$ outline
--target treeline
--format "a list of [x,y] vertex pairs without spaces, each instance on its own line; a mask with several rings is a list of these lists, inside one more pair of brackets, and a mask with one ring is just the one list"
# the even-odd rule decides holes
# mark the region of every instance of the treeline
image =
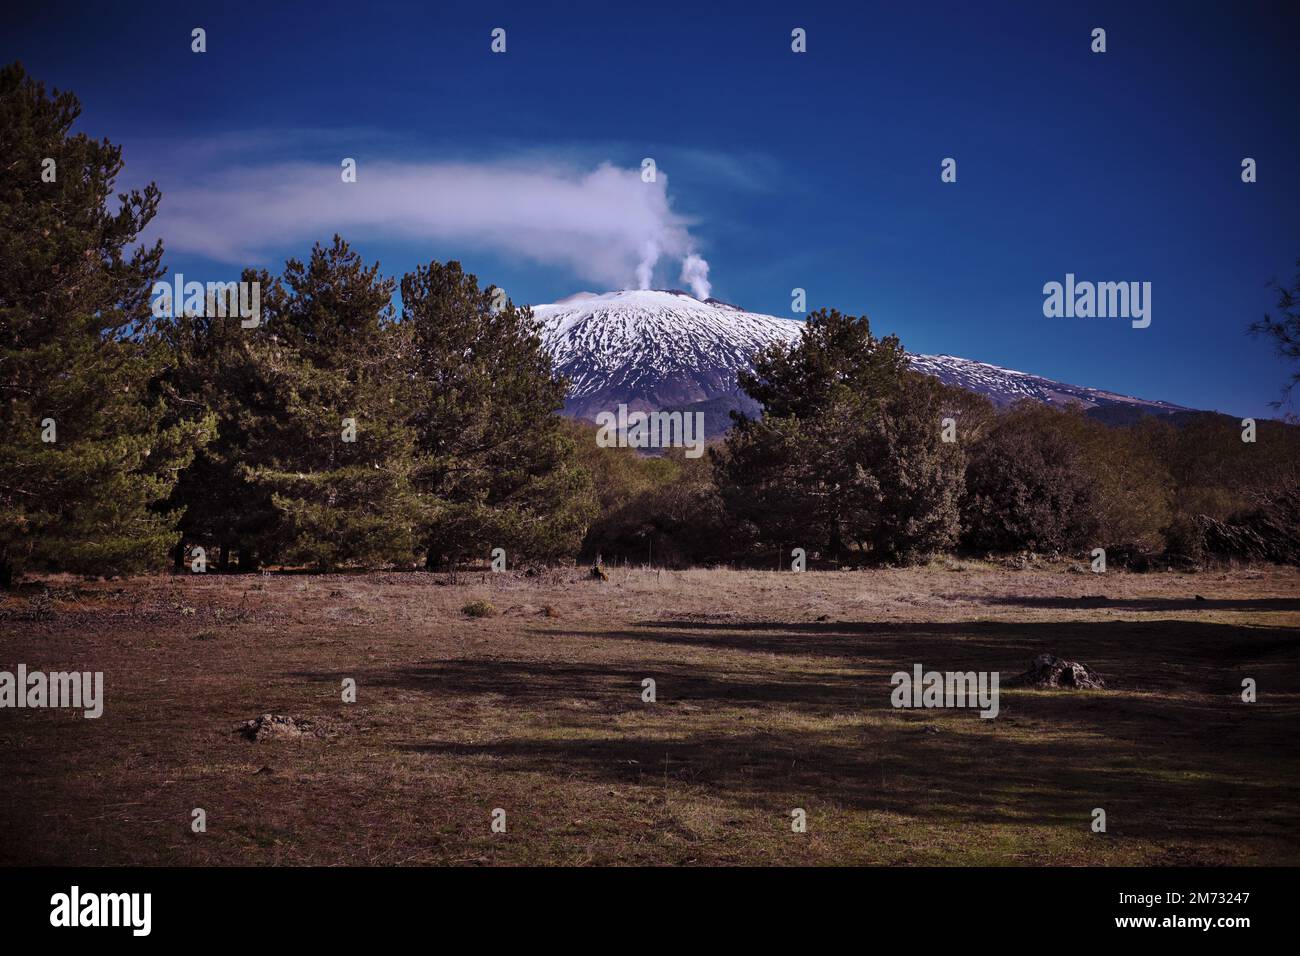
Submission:
[[595,504],[590,478],[578,465],[572,436],[556,414],[565,392],[534,332],[531,316],[451,263],[420,267],[400,279],[401,315],[393,310],[396,285],[337,238],[275,274],[245,269],[241,280],[259,286],[260,314],[253,323],[211,314],[213,301],[192,315],[177,301],[171,314],[156,315],[150,295],[162,274],[162,244],[134,247],[161,201],[156,187],[119,195],[116,211],[108,208],[122,163],[120,148],[70,132],[80,107],[71,94],[49,96],[15,64],[0,73],[0,327],[0,585],[27,571],[62,570],[111,576],[189,559],[198,547],[216,568],[291,565],[311,567],[450,566],[499,546],[512,555],[550,561],[578,553]]
[[184,316],[159,326],[166,363],[152,384],[175,423],[211,421],[213,435],[181,472],[165,506],[182,534],[175,560],[181,564],[187,543],[206,547],[222,568],[235,559],[245,569],[269,563],[320,568],[408,565],[416,554],[428,568],[449,567],[498,547],[539,560],[554,560],[577,552],[591,509],[590,480],[575,462],[573,443],[555,415],[565,393],[532,327],[531,316],[451,263],[422,266],[401,278],[401,315],[392,310],[393,284],[336,237],[329,247],[316,246],[307,261],[289,260],[281,276],[246,270],[242,280],[261,285],[262,323],[250,330],[226,318]]
[[[916,562],[945,551],[981,556],[1025,552],[1086,558],[1094,548],[1105,548],[1112,565],[1194,567],[1211,557],[1291,560],[1300,541],[1300,427],[1267,420],[1250,427],[1221,415],[1205,413],[1172,420],[1149,417],[1127,427],[1103,425],[1077,406],[1061,409],[1027,401],[1000,412],[982,397],[911,371],[896,337],[874,338],[867,320],[824,310],[809,317],[801,342],[788,350],[776,345],[761,353],[740,383],[766,409],[761,419],[740,420],[707,460],[691,461],[677,454],[596,484],[607,504],[587,538],[585,551],[633,561],[686,565],[725,561],[788,568],[792,549],[803,548],[809,561],[834,566]],[[1237,536],[1251,546],[1227,546]]]
[[1215,415],[1179,428],[1151,420],[1109,429],[1076,412],[1028,405],[999,414],[980,397],[913,372],[896,337],[875,338],[866,319],[824,310],[811,316],[799,344],[762,351],[739,383],[765,412],[743,419],[702,459],[597,447],[593,428],[558,417],[565,390],[536,334],[531,315],[453,263],[424,265],[394,281],[336,237],[277,273],[246,269],[240,279],[259,288],[260,316],[255,324],[174,303],[173,314],[155,314],[150,294],[163,275],[162,244],[136,246],[161,201],[156,187],[115,195],[121,149],[70,131],[80,108],[70,93],[52,95],[14,66],[0,70],[0,331],[0,586],[27,572],[66,571],[108,576],[203,559],[212,569],[454,567],[504,548],[510,564],[604,559],[672,566],[718,563],[787,566],[794,547],[824,566],[914,562],[942,551],[1084,553],[1094,547],[1199,560],[1207,542],[1250,541],[1255,555],[1285,555],[1268,543],[1279,535],[1296,537],[1297,429],[1263,421],[1253,443]]

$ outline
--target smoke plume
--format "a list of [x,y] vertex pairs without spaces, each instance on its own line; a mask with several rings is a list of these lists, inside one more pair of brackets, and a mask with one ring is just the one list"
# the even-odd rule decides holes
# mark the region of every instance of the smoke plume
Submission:
[[684,258],[680,277],[683,282],[689,284],[695,297],[702,300],[707,299],[710,295],[711,285],[708,279],[709,265],[704,259],[695,253],[691,253]]
[[463,249],[480,249],[566,269],[579,279],[612,287],[652,287],[659,260],[682,261],[682,277],[699,293],[708,291],[707,264],[697,253],[689,222],[670,207],[667,176],[660,170],[655,182],[643,182],[639,171],[604,164],[587,170],[546,163],[406,163],[358,159],[355,182],[342,182],[339,165],[286,163],[187,177],[180,185],[161,181],[165,197],[153,226],[172,251],[199,254],[218,261],[242,265],[270,264],[289,255],[303,256],[304,246],[338,232],[346,238],[435,244],[449,258]]

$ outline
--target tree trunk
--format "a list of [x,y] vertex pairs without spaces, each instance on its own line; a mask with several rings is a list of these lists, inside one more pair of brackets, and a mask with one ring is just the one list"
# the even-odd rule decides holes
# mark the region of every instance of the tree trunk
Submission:
[[829,547],[830,555],[834,563],[837,567],[841,564],[841,560],[844,550],[843,539],[838,524],[835,524],[832,529]]

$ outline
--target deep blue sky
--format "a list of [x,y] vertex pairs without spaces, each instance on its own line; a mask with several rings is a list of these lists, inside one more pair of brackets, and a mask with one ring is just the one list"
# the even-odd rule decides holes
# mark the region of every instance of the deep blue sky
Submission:
[[[0,53],[48,84],[77,92],[84,105],[80,129],[125,145],[129,181],[157,180],[163,191],[199,187],[212,170],[284,159],[318,162],[438,159],[495,161],[538,152],[632,168],[651,155],[669,175],[672,209],[685,216],[712,268],[715,295],[753,310],[789,316],[791,288],[806,287],[810,304],[868,314],[877,332],[897,332],[910,350],[962,355],[1071,382],[1242,415],[1269,416],[1288,369],[1243,328],[1274,304],[1266,280],[1291,277],[1300,254],[1300,87],[1294,3],[1152,4],[975,3],[803,4],[519,4],[439,3],[74,5],[55,2],[7,14]],[[455,258],[520,301],[546,302],[594,284],[493,248],[370,237],[353,243],[393,275],[431,258]],[[1041,286],[1069,272],[1082,279],[1153,282],[1153,324],[1140,331],[1121,319],[1044,319]],[[194,276],[229,277],[230,266],[174,253],[167,263]],[[1259,161],[1259,182],[1242,184],[1239,165],[1246,155]],[[508,54],[488,52],[490,30],[508,29]],[[793,26],[808,29],[808,54],[789,52]],[[940,183],[940,159],[958,159],[958,183]],[[193,26],[208,30],[208,54],[189,52]],[[1107,28],[1108,53],[1090,53],[1090,30]],[[207,147],[220,156],[189,165]],[[304,255],[302,243],[276,252]]]

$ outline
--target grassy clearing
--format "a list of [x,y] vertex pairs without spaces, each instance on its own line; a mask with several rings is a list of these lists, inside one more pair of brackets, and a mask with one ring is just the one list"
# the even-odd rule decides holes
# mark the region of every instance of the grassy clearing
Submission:
[[[1300,862],[1297,724],[1300,707],[1300,574],[1279,570],[1096,576],[1060,570],[1007,571],[974,564],[869,573],[610,570],[610,582],[588,581],[585,571],[463,576],[456,586],[426,574],[157,577],[87,584],[62,579],[0,600],[0,668],[104,670],[106,715],[94,722],[65,711],[0,710],[0,862],[55,864],[1275,864]],[[980,720],[975,712],[892,710],[889,674],[912,667],[1018,673],[1042,650],[1088,662],[1110,681],[1107,692],[1003,691],[997,720]],[[250,743],[233,732],[238,723],[267,711],[312,720],[325,734],[300,740]],[[208,833],[189,833],[192,808],[207,810]],[[1258,703],[1240,702],[1241,678],[1258,681]],[[1108,833],[1089,831],[1093,807],[1107,810]],[[808,833],[791,833],[791,809],[807,810]],[[340,702],[342,680],[357,680],[357,704]],[[507,833],[490,833],[490,813],[507,810]],[[484,601],[497,613],[475,619],[461,609]],[[642,679],[656,680],[657,702],[642,702]],[[49,590],[49,602],[31,614],[31,595]]]

